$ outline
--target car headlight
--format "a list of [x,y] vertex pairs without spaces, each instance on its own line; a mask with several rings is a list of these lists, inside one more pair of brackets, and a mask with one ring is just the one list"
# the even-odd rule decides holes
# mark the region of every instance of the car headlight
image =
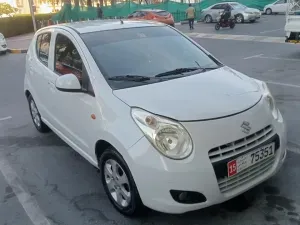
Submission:
[[189,134],[183,126],[179,123],[170,119],[165,118],[161,116],[154,115],[144,110],[137,108],[132,108],[131,114],[134,120],[138,126],[142,131],[153,146],[161,153],[165,156],[174,159],[183,159],[187,157],[191,154],[193,150],[193,146],[191,138]]
[[266,102],[268,105],[271,111],[274,118],[277,119],[278,117],[279,111],[278,113],[278,108],[276,107],[276,103],[274,98],[271,93],[266,83],[265,82],[261,82],[261,84],[263,92],[263,97]]

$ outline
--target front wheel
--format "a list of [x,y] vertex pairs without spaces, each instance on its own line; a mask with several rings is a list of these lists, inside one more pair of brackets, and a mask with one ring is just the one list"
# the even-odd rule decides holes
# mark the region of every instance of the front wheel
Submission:
[[239,23],[243,23],[244,22],[244,18],[242,14],[237,14],[235,18],[236,22]]
[[218,22],[215,26],[215,30],[219,30],[220,28],[220,24]]
[[101,171],[102,181],[105,191],[114,207],[121,213],[127,216],[132,216],[140,214],[144,212],[145,208],[141,200],[135,183],[131,173],[126,163],[123,158],[115,149],[111,147],[104,152],[99,160],[99,167]]
[[231,22],[230,24],[230,28],[233,29],[235,26],[235,22]]
[[267,10],[265,11],[267,15],[271,15],[272,13],[272,9],[268,8],[269,9],[265,9]]

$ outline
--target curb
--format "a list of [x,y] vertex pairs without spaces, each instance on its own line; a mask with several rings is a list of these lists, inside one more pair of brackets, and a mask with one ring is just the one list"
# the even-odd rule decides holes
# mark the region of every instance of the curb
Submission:
[[7,51],[8,53],[17,54],[27,53],[27,49],[8,49]]
[[[175,23],[175,25],[183,25],[188,24],[188,21],[182,21]],[[194,23],[195,24],[199,23],[199,21],[195,20]]]

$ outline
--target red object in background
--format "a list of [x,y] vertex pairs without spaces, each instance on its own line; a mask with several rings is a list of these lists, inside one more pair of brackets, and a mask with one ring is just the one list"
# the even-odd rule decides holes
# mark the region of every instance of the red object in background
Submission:
[[233,161],[228,162],[227,166],[228,172],[228,177],[229,177],[233,176],[237,174],[237,161],[235,160],[231,160]]

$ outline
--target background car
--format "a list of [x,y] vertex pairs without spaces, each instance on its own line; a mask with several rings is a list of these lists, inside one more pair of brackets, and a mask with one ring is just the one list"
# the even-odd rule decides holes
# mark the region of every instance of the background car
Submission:
[[211,6],[203,10],[201,16],[201,20],[204,20],[205,23],[217,22],[217,17],[219,16],[220,12],[222,12],[227,4],[231,5],[232,11],[232,15],[235,16],[236,20],[237,23],[250,22],[254,22],[259,19],[260,19],[261,15],[261,13],[258,9],[250,8],[237,2],[221,2],[223,3],[218,3]]
[[134,12],[128,16],[128,19],[139,20],[152,20],[164,23],[170,25],[174,27],[175,25],[174,19],[171,13],[167,11],[158,9],[141,9],[143,10],[138,10]]
[[0,35],[0,54],[5,54],[7,51],[7,44],[4,36],[1,32]]
[[287,9],[288,4],[287,1],[288,0],[278,0],[273,3],[269,4],[264,7],[264,12],[268,15],[270,15],[274,13],[285,13]]

